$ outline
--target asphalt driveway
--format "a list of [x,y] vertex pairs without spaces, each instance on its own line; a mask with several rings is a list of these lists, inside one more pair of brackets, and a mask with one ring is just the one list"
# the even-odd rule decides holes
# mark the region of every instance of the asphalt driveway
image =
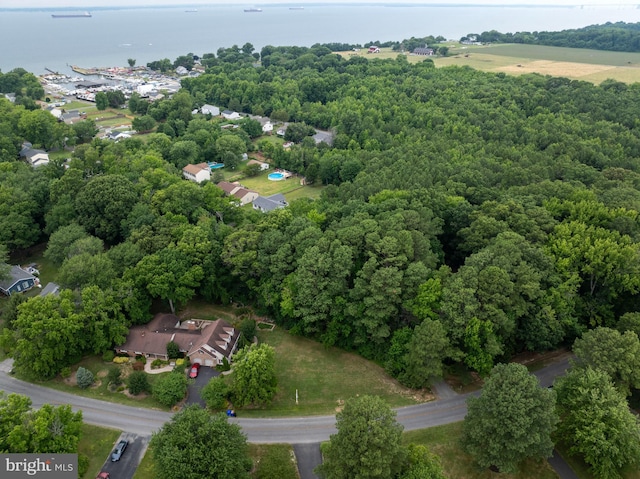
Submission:
[[213,368],[206,366],[201,366],[198,375],[195,379],[189,381],[186,404],[199,404],[201,407],[206,408],[206,404],[200,395],[200,391],[209,381],[211,379],[220,375],[220,372]]
[[131,433],[123,433],[116,441],[114,445],[122,439],[127,439],[129,443],[120,460],[116,462],[111,462],[111,450],[101,470],[110,473],[112,478],[127,479],[132,479],[135,472],[147,449],[150,438],[149,436],[142,436]]

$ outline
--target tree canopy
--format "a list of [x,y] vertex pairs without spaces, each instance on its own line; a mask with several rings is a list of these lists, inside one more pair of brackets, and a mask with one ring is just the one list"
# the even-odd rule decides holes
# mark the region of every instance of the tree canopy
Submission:
[[515,363],[497,364],[487,379],[479,397],[470,397],[467,401],[468,411],[463,424],[463,444],[466,451],[471,454],[477,463],[484,468],[495,467],[501,472],[512,473],[516,472],[520,463],[527,458],[546,458],[551,456],[554,446],[551,436],[558,421],[555,409],[555,393],[540,386],[536,378],[528,372],[525,366]]
[[348,399],[345,403],[343,410],[336,414],[336,427],[338,432],[332,436],[323,451],[324,462],[316,470],[320,477],[327,479],[375,478],[388,479],[396,477],[405,466],[406,452],[401,445],[402,426],[397,422],[395,413],[379,396],[364,396]]
[[600,479],[621,479],[620,470],[626,466],[638,464],[640,456],[640,424],[629,408],[624,394],[616,390],[609,375],[603,371],[586,366],[582,368],[571,368],[566,376],[558,379],[554,388],[558,396],[558,410],[561,420],[558,431],[560,438],[570,445],[570,453],[580,454],[595,476]]
[[158,477],[162,479],[200,479],[204,477],[213,479],[236,478],[241,479],[249,477],[248,472],[253,465],[248,456],[246,439],[237,425],[229,423],[223,413],[212,415],[196,405],[191,405],[178,412],[157,432],[152,435],[151,444]]

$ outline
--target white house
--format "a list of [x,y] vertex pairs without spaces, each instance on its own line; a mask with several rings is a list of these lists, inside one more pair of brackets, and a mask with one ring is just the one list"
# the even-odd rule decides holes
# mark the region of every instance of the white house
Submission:
[[271,122],[267,122],[262,126],[262,130],[264,134],[271,133],[273,130],[273,125]]
[[236,120],[242,118],[242,116],[238,113],[234,111],[227,110],[223,110],[225,111],[222,111],[222,115],[225,119],[230,120]]
[[211,171],[207,163],[196,164],[198,165],[190,164],[187,165],[182,169],[184,178],[191,181],[198,183],[211,179]]
[[220,115],[220,111],[219,107],[207,104],[205,104],[200,108],[200,112],[205,115],[209,114],[213,116],[218,116]]
[[176,74],[181,75],[186,75],[190,72],[183,66],[178,66],[175,71],[176,71]]
[[49,162],[49,157],[47,152],[43,150],[37,149],[33,149],[31,143],[27,142],[23,142],[22,148],[20,152],[20,156],[26,160],[31,166],[36,167],[48,164]]

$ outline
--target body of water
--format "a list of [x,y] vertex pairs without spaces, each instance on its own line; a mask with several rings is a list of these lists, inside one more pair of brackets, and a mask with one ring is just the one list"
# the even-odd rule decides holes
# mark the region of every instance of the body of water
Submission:
[[505,32],[530,31],[555,31],[617,21],[640,22],[640,9],[634,6],[560,7],[462,6],[417,6],[315,5],[293,10],[285,5],[263,6],[261,12],[245,13],[243,6],[213,5],[197,7],[197,11],[188,11],[184,7],[99,9],[91,11],[91,18],[52,18],[53,10],[0,10],[0,69],[3,73],[19,66],[36,74],[44,73],[46,68],[63,73],[70,73],[69,65],[88,67],[126,66],[129,58],[135,59],[137,65],[144,65],[150,61],[168,58],[172,61],[180,55],[214,53],[221,47],[252,43],[258,52],[265,45],[289,45],[310,46],[316,43],[339,42],[361,44],[371,41],[397,41],[408,38],[441,35],[449,39],[458,39],[466,34],[494,30]]

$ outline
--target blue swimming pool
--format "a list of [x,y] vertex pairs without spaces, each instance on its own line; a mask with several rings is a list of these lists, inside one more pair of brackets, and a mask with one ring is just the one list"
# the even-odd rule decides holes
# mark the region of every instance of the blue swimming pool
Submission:
[[211,170],[215,169],[219,169],[224,167],[224,164],[222,163],[209,162],[208,164]]
[[272,173],[268,175],[268,179],[274,181],[279,181],[285,178],[285,175],[282,173],[278,173]]

